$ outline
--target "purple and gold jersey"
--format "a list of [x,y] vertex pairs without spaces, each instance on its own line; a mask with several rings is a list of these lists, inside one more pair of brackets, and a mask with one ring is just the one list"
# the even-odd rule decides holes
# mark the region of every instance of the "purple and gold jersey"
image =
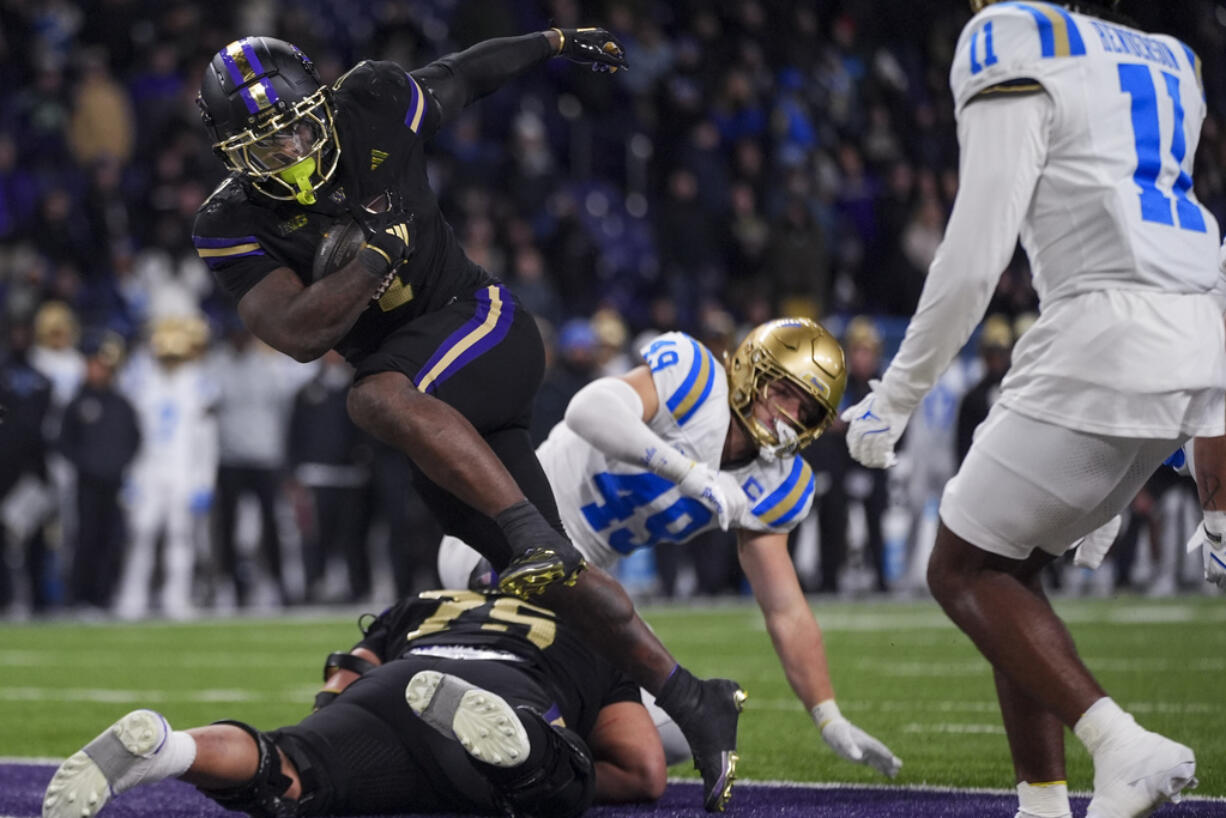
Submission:
[[568,727],[585,736],[590,734],[600,708],[621,701],[640,702],[639,687],[590,648],[551,611],[513,597],[481,594],[463,590],[429,591],[405,599],[383,612],[369,627],[359,645],[372,651],[387,663],[411,651],[432,646],[448,646],[508,654],[519,659],[522,667],[536,676],[553,697],[559,712],[545,715],[551,720],[560,716]]
[[314,253],[326,228],[349,215],[347,196],[366,203],[387,190],[396,190],[414,217],[413,256],[381,299],[364,312],[336,348],[355,364],[375,349],[394,328],[490,284],[494,278],[466,257],[428,184],[423,143],[439,128],[440,116],[426,87],[394,62],[363,61],[339,79],[332,88],[337,143],[342,151],[337,177],[319,192],[317,204],[309,206],[273,200],[258,193],[234,174],[223,181],[197,212],[193,240],[198,253],[236,303],[275,268],[287,267],[309,285]]

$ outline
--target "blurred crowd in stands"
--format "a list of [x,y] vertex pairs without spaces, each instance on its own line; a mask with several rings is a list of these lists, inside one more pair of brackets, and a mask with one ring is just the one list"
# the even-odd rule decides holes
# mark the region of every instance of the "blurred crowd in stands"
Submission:
[[[553,362],[538,400],[534,433],[542,440],[576,390],[592,378],[635,366],[639,342],[655,332],[682,328],[721,353],[756,323],[784,313],[815,316],[843,339],[849,356],[848,403],[862,396],[898,342],[939,242],[957,184],[957,145],[947,80],[953,45],[969,13],[964,0],[539,1],[394,0],[335,3],[322,0],[0,0],[0,405],[0,520],[5,534],[0,612],[71,610],[183,616],[204,608],[361,600],[430,586],[439,531],[409,486],[407,464],[351,426],[343,402],[351,371],[338,356],[301,366],[249,337],[191,247],[192,216],[224,173],[200,127],[194,100],[203,68],[217,49],[244,34],[272,34],[301,46],[329,82],[361,58],[392,59],[412,68],[486,38],[562,26],[604,24],[624,42],[631,69],[608,78],[560,60],[528,73],[473,107],[432,142],[431,181],[469,256],[505,280],[542,322]],[[868,473],[849,460],[837,426],[808,452],[820,483],[814,512],[795,536],[795,556],[808,590],[852,592],[920,587],[939,492],[994,397],[1013,342],[1036,308],[1021,252],[1003,276],[984,327],[913,419],[900,469]],[[1226,224],[1226,137],[1214,112],[1226,111],[1226,11],[1217,0],[1174,4],[1131,4],[1140,24],[1181,36],[1201,53],[1209,115],[1197,156],[1197,196]],[[1195,567],[1176,562],[1195,507],[1185,480],[1160,474],[1134,504],[1105,587],[1143,581],[1155,593],[1195,585]],[[715,536],[627,561],[624,578],[633,589],[667,596],[742,590],[729,539]]]

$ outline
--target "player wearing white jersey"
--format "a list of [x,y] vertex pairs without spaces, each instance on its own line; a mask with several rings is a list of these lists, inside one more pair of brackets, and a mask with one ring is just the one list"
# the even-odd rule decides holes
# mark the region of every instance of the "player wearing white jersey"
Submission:
[[136,409],[143,442],[131,470],[126,490],[131,538],[115,603],[117,615],[132,619],[147,615],[149,599],[149,585],[156,566],[159,535],[163,541],[164,578],[160,596],[162,614],[177,618],[187,617],[192,611],[191,598],[199,525],[211,499],[217,468],[217,431],[213,411],[216,400],[216,385],[198,359],[206,326],[197,318],[166,318],[154,323],[149,350],[134,354],[121,377],[121,388]]
[[1020,233],[1041,302],[1040,318],[1017,344],[1000,399],[977,432],[969,456],[943,493],[940,530],[927,575],[935,598],[991,662],[1019,785],[1020,816],[1068,816],[1062,725],[1072,727],[1093,756],[1095,775],[1089,818],[1144,815],[1195,782],[1192,750],[1140,727],[1110,699],[1083,663],[1043,593],[1038,570],[1071,543],[1111,520],[1175,446],[1190,436],[1222,434],[1226,369],[1221,313],[1208,293],[1215,283],[1218,225],[1192,192],[1193,159],[1205,110],[1196,53],[1174,38],[1137,31],[1109,11],[1078,2],[1082,14],[1049,3],[971,1],[976,14],[961,33],[951,73],[961,151],[960,188],[941,247],[929,271],[921,301],[896,358],[868,398],[846,412],[850,453],[866,465],[886,467],[912,410],[978,322]]
[[[843,718],[836,703],[819,626],[807,603],[788,552],[787,535],[810,511],[814,492],[813,472],[797,452],[826,429],[841,398],[846,378],[843,350],[830,334],[810,319],[788,318],[755,327],[730,358],[727,372],[710,350],[685,333],[667,332],[641,349],[645,364],[622,376],[597,379],[575,395],[562,422],[536,451],[552,486],[566,531],[587,560],[606,569],[636,549],[683,542],[713,527],[737,530],[739,561],[751,585],[788,680],[833,750],[844,759],[868,765],[892,778],[902,764],[886,746]],[[479,555],[456,540],[447,540],[440,552],[440,573],[446,586],[464,586]],[[676,741],[654,712],[667,746]],[[686,757],[683,749],[669,746],[670,759]]]

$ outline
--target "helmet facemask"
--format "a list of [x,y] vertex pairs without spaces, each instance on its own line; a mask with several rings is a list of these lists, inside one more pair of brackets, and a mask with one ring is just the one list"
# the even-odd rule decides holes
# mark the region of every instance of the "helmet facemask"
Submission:
[[274,199],[284,201],[295,200],[304,205],[315,204],[315,193],[330,181],[337,168],[340,151],[327,87],[321,86],[317,91],[291,106],[273,110],[270,116],[238,133],[217,143],[214,148],[227,166],[249,179],[260,192]]

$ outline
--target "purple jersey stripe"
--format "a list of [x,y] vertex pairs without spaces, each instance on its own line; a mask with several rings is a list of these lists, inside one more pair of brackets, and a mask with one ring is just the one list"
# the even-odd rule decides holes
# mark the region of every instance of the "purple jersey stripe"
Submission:
[[[514,318],[515,307],[510,291],[501,285],[493,285],[477,293],[476,299],[478,305],[473,317],[448,337],[418,372],[414,385],[430,394],[442,383],[460,371],[463,367],[501,342],[506,335]],[[495,309],[498,313],[491,325],[491,313]]]
[[229,262],[235,259],[252,256],[265,255],[265,251],[261,249],[224,256],[207,258],[203,259],[210,269],[215,269],[221,265]]
[[242,244],[258,242],[258,239],[253,235],[237,237],[229,237],[215,238],[193,235],[192,239],[195,247],[200,248],[223,248],[236,246]]

